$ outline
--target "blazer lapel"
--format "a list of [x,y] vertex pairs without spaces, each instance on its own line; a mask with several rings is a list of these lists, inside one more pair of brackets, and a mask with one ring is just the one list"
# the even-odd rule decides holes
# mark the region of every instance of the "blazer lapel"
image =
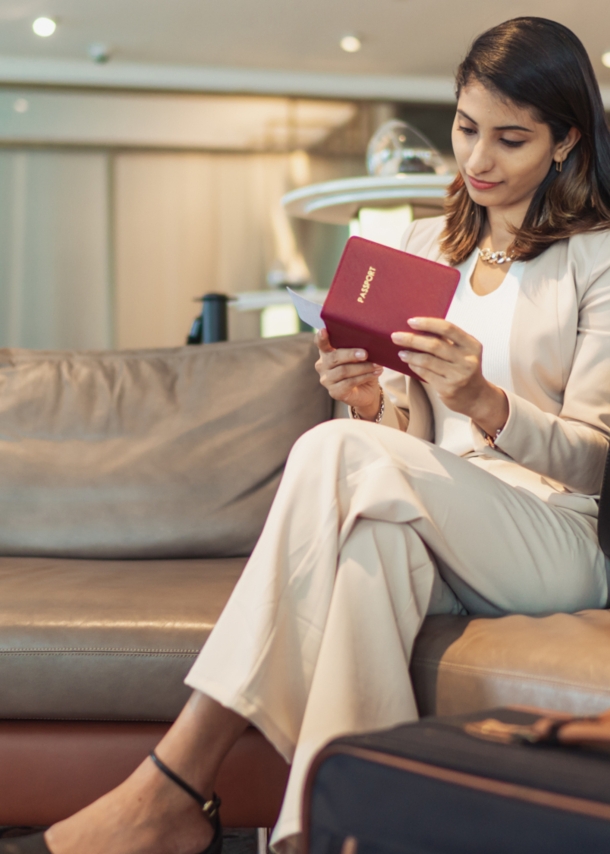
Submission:
[[[562,409],[563,389],[574,353],[570,351],[570,340],[576,341],[577,305],[574,294],[574,285],[567,261],[568,242],[563,240],[547,249],[542,255],[528,263],[523,275],[514,315],[510,341],[512,378],[515,393],[533,402],[543,410],[556,414]],[[564,335],[562,339],[560,330],[570,330],[570,335]],[[532,350],[532,341],[536,341],[536,349]]]

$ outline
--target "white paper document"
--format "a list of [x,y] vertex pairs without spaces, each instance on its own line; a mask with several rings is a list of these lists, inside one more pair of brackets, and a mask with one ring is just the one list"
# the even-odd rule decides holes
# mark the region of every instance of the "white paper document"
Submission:
[[300,319],[305,323],[317,330],[324,328],[324,323],[321,317],[322,306],[319,304],[308,299],[294,291],[290,288],[286,288],[294,305]]

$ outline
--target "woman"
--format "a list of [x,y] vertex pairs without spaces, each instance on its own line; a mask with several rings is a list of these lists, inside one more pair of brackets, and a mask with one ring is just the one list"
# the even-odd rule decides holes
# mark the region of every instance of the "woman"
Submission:
[[[405,235],[405,250],[459,267],[462,277],[447,320],[420,318],[392,336],[405,361],[426,384],[383,371],[360,350],[333,350],[324,331],[318,335],[320,380],[332,396],[350,405],[353,419],[323,424],[297,441],[260,541],[220,621],[186,680],[196,691],[155,754],[115,791],[45,834],[46,844],[53,854],[191,854],[220,847],[212,785],[222,758],[249,722],[257,726],[292,764],[289,786],[272,844],[286,850],[298,843],[302,783],[311,758],[324,742],[338,734],[390,726],[417,717],[408,668],[414,640],[426,613],[529,614],[605,607],[608,596],[607,568],[596,539],[596,500],[610,435],[610,141],[594,72],[580,41],[565,27],[543,19],[519,18],[492,29],[476,41],[457,75],[458,104],[452,139],[460,174],[448,192],[447,217],[416,222]],[[3,851],[47,851],[41,836],[4,843]],[[202,816],[194,798],[208,799]]]

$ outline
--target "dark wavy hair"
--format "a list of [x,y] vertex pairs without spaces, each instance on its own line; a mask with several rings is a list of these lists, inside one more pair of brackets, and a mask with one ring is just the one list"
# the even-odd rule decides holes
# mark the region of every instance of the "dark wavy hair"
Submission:
[[[521,107],[530,108],[536,120],[547,124],[556,143],[564,140],[571,127],[579,129],[581,137],[564,162],[562,172],[557,172],[553,163],[534,195],[521,227],[515,231],[511,252],[519,260],[534,259],[553,243],[579,233],[610,228],[610,136],[600,92],[590,60],[582,43],[567,27],[548,19],[533,17],[518,17],[488,30],[476,39],[456,73],[456,95],[470,82],[476,81]],[[442,251],[453,265],[463,262],[476,247],[486,220],[485,208],[473,202],[468,193],[463,178],[459,174],[449,188],[446,203],[446,226],[441,239]]]

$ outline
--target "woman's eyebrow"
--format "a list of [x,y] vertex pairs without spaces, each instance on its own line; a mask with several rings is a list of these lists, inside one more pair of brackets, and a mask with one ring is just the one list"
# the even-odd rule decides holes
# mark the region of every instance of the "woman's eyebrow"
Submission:
[[528,132],[533,133],[533,130],[522,126],[516,125],[507,125],[505,126],[499,126],[493,129],[501,131],[510,130],[514,130]]
[[[499,131],[513,130],[522,131],[526,132],[533,133],[532,129],[517,125],[507,125],[503,126],[498,126],[493,129]],[[461,109],[457,109],[457,113],[475,125],[477,125],[477,122]]]
[[477,125],[477,122],[473,119],[466,113],[462,110],[458,108],[457,109],[457,113],[472,123],[476,125]]

